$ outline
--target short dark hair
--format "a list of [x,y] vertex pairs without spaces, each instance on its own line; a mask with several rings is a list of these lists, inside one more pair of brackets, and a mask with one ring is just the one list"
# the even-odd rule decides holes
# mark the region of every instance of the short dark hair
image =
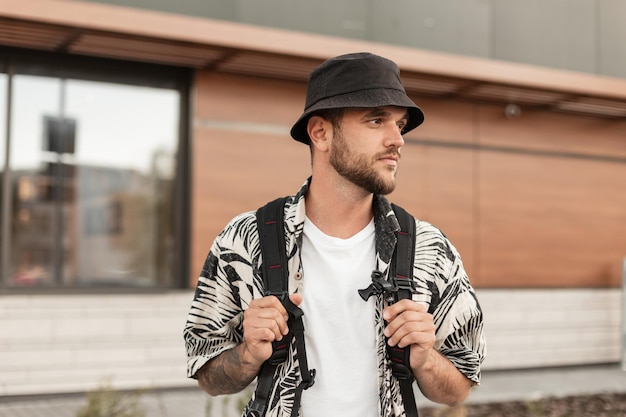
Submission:
[[341,129],[341,123],[345,112],[345,108],[334,108],[332,109],[326,109],[320,110],[314,113],[314,115],[321,117],[329,121],[332,125],[335,130]]

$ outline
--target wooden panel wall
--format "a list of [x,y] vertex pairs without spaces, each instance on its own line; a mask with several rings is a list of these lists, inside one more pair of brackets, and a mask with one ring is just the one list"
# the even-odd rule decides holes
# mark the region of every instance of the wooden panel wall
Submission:
[[[523,110],[519,118],[507,119],[503,106],[414,98],[426,112],[426,121],[421,127],[407,135],[396,190],[390,197],[421,219],[431,222],[442,230],[458,249],[474,285],[485,288],[503,288],[616,287],[621,284],[621,263],[626,251],[626,122],[620,121]],[[303,84],[199,72],[197,76],[192,151],[193,174],[192,199],[192,285],[197,276],[214,237],[230,219],[240,212],[254,209],[274,197],[293,193],[311,172],[308,148],[290,139],[288,130],[302,111],[305,89]]]
[[480,121],[480,144],[486,146],[479,153],[477,168],[480,260],[480,285],[490,287],[615,287],[621,284],[621,263],[626,253],[626,122],[523,111],[519,119],[507,120],[499,108],[482,107]]

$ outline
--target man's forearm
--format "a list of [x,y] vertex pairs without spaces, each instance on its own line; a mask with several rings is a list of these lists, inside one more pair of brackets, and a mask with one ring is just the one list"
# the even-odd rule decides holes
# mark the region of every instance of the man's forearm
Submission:
[[433,351],[426,365],[416,373],[414,372],[419,388],[426,397],[432,401],[453,406],[459,404],[466,399],[470,392],[473,383],[454,366],[447,358],[436,351]]
[[206,364],[197,372],[198,384],[204,391],[213,396],[225,394],[231,394],[239,392],[248,386],[254,379],[258,373],[260,366],[251,363],[244,359],[244,345],[240,344],[234,348],[224,352],[211,360]]

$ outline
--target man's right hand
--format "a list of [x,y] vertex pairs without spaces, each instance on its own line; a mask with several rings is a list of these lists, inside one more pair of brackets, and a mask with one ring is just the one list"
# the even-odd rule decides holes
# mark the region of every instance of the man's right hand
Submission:
[[[271,343],[282,339],[289,331],[287,324],[288,314],[281,302],[274,296],[267,296],[260,299],[254,299],[244,313],[243,325],[244,345],[244,354],[246,357],[241,359],[247,360],[252,364],[256,364],[260,367],[263,362],[270,358],[272,354],[272,347]],[[294,304],[299,305],[303,297],[299,294],[291,294],[290,299]]]
[[[238,392],[248,386],[257,375],[261,366],[272,354],[272,341],[282,339],[288,332],[287,322],[288,314],[281,302],[275,296],[268,296],[253,300],[244,314],[243,324],[244,342],[232,349],[226,351],[211,360],[197,372],[199,386],[210,395],[230,394]],[[298,294],[290,294],[290,301],[298,306],[302,301],[302,296]]]

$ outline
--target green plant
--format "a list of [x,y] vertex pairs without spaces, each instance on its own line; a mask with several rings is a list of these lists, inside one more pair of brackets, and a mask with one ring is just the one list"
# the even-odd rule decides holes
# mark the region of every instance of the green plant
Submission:
[[98,389],[87,393],[87,404],[78,410],[76,417],[145,417],[146,413],[140,403],[141,392],[128,393],[119,391],[113,389],[109,381],[105,381]]
[[540,417],[546,415],[545,405],[540,401],[536,400],[538,401],[529,401],[525,402],[525,404],[531,416],[536,417]]

